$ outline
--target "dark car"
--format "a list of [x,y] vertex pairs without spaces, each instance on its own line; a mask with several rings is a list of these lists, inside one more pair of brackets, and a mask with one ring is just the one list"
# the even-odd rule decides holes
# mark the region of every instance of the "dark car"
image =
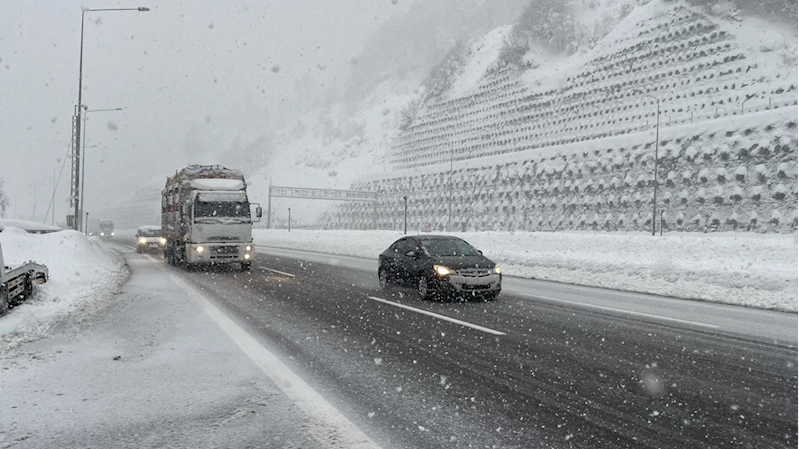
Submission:
[[496,298],[501,290],[501,273],[498,265],[486,257],[478,250],[462,239],[451,236],[426,235],[400,238],[379,256],[378,276],[382,288],[387,288],[392,284],[399,284],[416,288],[420,296],[425,299],[459,295],[477,296],[489,300]]

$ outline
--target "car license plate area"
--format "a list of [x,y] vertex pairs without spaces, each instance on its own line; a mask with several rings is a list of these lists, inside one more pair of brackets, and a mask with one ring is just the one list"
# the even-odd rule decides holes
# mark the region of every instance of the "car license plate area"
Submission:
[[462,289],[465,290],[485,290],[490,288],[490,284],[462,284]]
[[219,255],[238,255],[238,246],[221,246],[219,247],[212,247],[212,254]]

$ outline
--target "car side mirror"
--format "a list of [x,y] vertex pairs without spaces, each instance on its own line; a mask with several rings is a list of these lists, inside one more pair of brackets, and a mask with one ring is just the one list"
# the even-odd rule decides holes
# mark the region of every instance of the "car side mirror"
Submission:
[[409,251],[404,254],[408,257],[416,258],[417,257],[417,253],[414,251]]
[[476,251],[481,255],[483,255],[483,252],[480,250]]
[[258,206],[256,209],[256,214],[257,218],[261,218],[263,214],[261,206]]

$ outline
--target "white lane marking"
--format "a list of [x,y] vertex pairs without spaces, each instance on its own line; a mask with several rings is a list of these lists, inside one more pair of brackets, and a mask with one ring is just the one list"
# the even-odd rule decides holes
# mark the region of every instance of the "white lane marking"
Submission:
[[272,272],[285,276],[293,278],[297,277],[293,274],[280,271],[264,267],[259,267],[259,269]]
[[631,315],[646,317],[654,319],[670,321],[715,329],[719,329],[721,326],[687,320],[685,320],[640,312],[639,312],[610,307],[591,304],[568,300],[555,298],[550,297],[519,292],[516,292],[515,294],[552,301],[565,303],[614,312]]
[[502,332],[456,319],[424,310],[376,297],[370,296],[367,298],[380,302],[397,307],[409,310],[436,318],[442,320],[461,325],[494,335],[506,335],[506,333]]
[[[300,408],[310,420],[316,422],[314,437],[324,446],[334,440],[343,447],[364,449],[381,448],[323,397],[253,337],[213,304],[210,300],[187,283],[181,278],[168,270],[162,262],[158,266],[191,298],[200,306],[203,310],[228,336],[264,373],[287,396]],[[145,255],[155,262],[160,262],[149,255]],[[330,436],[331,430],[338,435]]]

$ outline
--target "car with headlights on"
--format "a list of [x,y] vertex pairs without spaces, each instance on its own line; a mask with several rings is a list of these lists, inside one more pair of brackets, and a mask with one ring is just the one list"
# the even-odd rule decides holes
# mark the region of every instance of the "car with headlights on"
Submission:
[[502,277],[500,267],[463,239],[454,236],[432,235],[402,237],[379,255],[378,275],[381,287],[385,289],[394,284],[402,285],[414,288],[423,299],[441,299],[452,296],[469,296],[492,300],[498,296],[501,290]]
[[166,244],[166,240],[162,235],[160,226],[140,226],[137,230],[136,234],[137,248],[137,253],[154,252],[159,252],[163,250]]

